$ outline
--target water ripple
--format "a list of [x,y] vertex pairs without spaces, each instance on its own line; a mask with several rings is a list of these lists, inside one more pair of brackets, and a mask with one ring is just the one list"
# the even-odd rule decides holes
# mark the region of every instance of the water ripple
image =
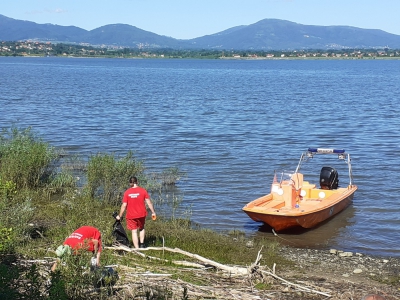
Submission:
[[[400,62],[371,60],[299,61],[293,60],[267,61],[168,60],[59,59],[55,58],[1,58],[2,80],[0,84],[0,127],[8,127],[16,123],[21,126],[32,126],[54,145],[62,147],[73,153],[89,154],[100,151],[124,154],[129,150],[134,150],[138,157],[145,160],[150,169],[159,170],[164,167],[177,166],[188,174],[186,179],[178,185],[186,204],[193,209],[192,221],[220,231],[239,229],[257,237],[275,238],[268,228],[252,221],[241,211],[243,205],[268,191],[274,169],[292,169],[296,166],[300,153],[308,147],[331,147],[344,148],[351,153],[356,183],[359,187],[352,206],[318,228],[296,235],[284,236],[292,245],[321,248],[336,247],[344,250],[365,252],[370,254],[400,256],[397,242],[400,237],[400,203],[396,197],[400,187],[398,164],[400,146],[398,93],[400,82]],[[318,176],[317,171],[305,170],[310,175]]]

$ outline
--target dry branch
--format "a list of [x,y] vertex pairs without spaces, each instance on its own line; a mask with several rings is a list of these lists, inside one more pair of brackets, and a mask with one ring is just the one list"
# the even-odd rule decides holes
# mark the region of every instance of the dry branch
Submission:
[[298,288],[302,290],[302,291],[311,292],[326,296],[327,297],[331,297],[331,295],[326,293],[325,293],[315,290],[305,287],[302,286],[294,283],[292,283],[278,276],[273,273],[266,271],[261,271],[261,272],[271,276],[277,279],[282,281],[287,284]]
[[[163,259],[156,257],[146,255],[138,251],[135,251],[139,249],[134,249],[123,246],[114,246],[112,247],[104,247],[105,249],[120,250],[126,251],[128,252],[132,252],[139,255],[139,256],[148,258],[154,260],[169,262],[168,260]],[[203,265],[191,262],[183,261],[170,261],[173,263],[177,265],[180,265],[189,267],[200,268],[204,268],[205,266]]]
[[[107,249],[120,250],[137,253],[142,256],[146,256],[144,254],[139,252],[140,251],[154,250],[157,251],[167,251],[184,255],[189,257],[194,258],[206,264],[206,265],[210,265],[222,270],[227,271],[233,275],[245,275],[249,274],[249,270],[247,268],[239,267],[234,266],[234,267],[224,265],[211,260],[205,258],[199,255],[195,254],[182,250],[178,248],[158,247],[150,247],[143,249],[133,249],[123,246],[114,246],[112,247],[106,247]],[[188,262],[177,261],[173,261],[173,263],[182,264],[186,266],[200,266],[204,268],[204,265],[197,264]],[[153,259],[158,259],[157,257]]]
[[[211,260],[205,258],[199,255],[195,254],[182,250],[178,248],[158,247],[150,247],[142,249],[134,249],[124,246],[114,246],[112,247],[107,247],[105,248],[116,250],[121,250],[135,253],[141,256],[146,257],[150,257],[140,252],[143,251],[153,250],[158,251],[167,251],[184,255],[189,257],[194,258],[206,264],[206,265],[210,265],[222,270],[227,271],[232,275],[249,275],[253,273],[258,271],[259,263],[262,257],[261,253],[262,247],[260,250],[254,263],[248,268],[233,266],[233,267],[224,265]],[[327,293],[322,292],[290,282],[280,277],[275,274],[275,263],[273,267],[273,272],[261,270],[261,272],[281,281],[288,285],[293,286],[301,290],[306,292],[310,292],[322,295],[327,297],[331,297],[331,295]],[[173,261],[173,263],[180,264],[195,264],[190,262],[180,261]],[[153,259],[161,260],[161,259],[153,257]],[[206,266],[199,265],[204,268]]]

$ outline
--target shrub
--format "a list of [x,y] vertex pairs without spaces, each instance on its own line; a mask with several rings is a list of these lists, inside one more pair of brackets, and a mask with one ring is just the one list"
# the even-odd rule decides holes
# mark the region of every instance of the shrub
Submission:
[[24,129],[13,127],[11,129],[2,131],[0,135],[0,228],[1,232],[0,243],[1,251],[10,252],[20,242],[30,237],[26,234],[28,231],[28,223],[34,215],[34,197],[42,195],[44,190],[49,189],[50,186],[57,186],[59,191],[67,185],[71,186],[70,182],[60,180],[61,175],[57,175],[58,166],[60,155],[55,149],[34,134],[30,128]]
[[15,256],[10,256],[6,258],[0,256],[0,299],[47,299],[51,300],[84,299],[107,299],[108,290],[100,291],[91,295],[87,292],[93,291],[93,279],[95,274],[88,271],[87,264],[81,256],[73,256],[68,259],[68,263],[48,275],[47,271],[43,270],[43,266],[36,264],[27,264],[19,258]]
[[1,203],[2,201],[0,199],[0,229],[2,228],[2,239],[0,236],[0,245],[3,241],[3,251],[7,250],[11,251],[17,244],[27,238],[26,234],[28,227],[28,223],[34,214],[34,208],[32,204],[32,199],[27,198],[16,201],[12,204],[5,202]]
[[2,228],[0,224],[0,254],[1,252],[5,252],[7,251],[12,240],[12,228],[7,228],[3,227]]
[[4,130],[0,137],[0,177],[4,180],[13,181],[16,185],[17,189],[26,188],[32,188],[39,187],[43,181],[51,175],[55,167],[55,163],[59,157],[57,151],[39,138],[28,128],[23,130],[14,127],[9,130]]
[[46,289],[46,279],[43,273],[36,264],[25,264],[20,262],[16,256],[13,255],[5,257],[0,256],[0,299],[30,299],[34,300],[45,299]]
[[12,228],[6,227],[5,219],[7,215],[5,214],[5,210],[9,205],[9,201],[12,201],[13,197],[16,192],[16,184],[11,181],[3,181],[0,176],[0,217],[0,232],[0,253],[7,252],[12,245],[13,237],[13,232]]
[[13,197],[17,192],[16,189],[16,185],[13,181],[9,180],[4,182],[0,176],[0,199],[11,201]]
[[146,179],[144,175],[144,165],[134,157],[132,152],[129,152],[125,157],[119,158],[112,154],[108,154],[100,153],[89,158],[87,169],[87,178],[86,191],[89,193],[90,197],[97,197],[111,204],[120,203],[123,194],[127,187],[129,178],[131,176],[135,176],[139,178],[142,184],[146,184]]
[[160,173],[154,172],[153,172],[149,174],[149,178],[158,183],[162,188],[174,187],[179,180],[184,176],[186,176],[186,174],[182,172],[176,167],[169,167],[165,169]]

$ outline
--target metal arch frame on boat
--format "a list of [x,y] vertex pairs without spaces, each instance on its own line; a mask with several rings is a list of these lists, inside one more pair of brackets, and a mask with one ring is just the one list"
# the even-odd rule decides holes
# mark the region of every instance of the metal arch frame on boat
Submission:
[[346,153],[344,149],[319,148],[309,148],[307,151],[303,152],[300,158],[299,162],[295,171],[295,173],[298,173],[303,163],[308,161],[309,159],[314,157],[315,154],[334,154],[338,155],[338,159],[343,161],[348,165],[349,179],[350,180],[349,185],[353,187],[353,179],[351,161],[350,154]]

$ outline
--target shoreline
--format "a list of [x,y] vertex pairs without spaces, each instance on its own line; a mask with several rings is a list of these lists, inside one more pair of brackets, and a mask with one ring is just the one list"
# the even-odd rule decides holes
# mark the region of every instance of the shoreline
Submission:
[[[284,275],[290,278],[297,278],[301,276],[303,281],[310,281],[313,285],[326,287],[329,286],[334,287],[336,295],[332,299],[360,299],[366,295],[375,293],[385,297],[388,300],[400,299],[400,258],[372,256],[359,253],[350,255],[351,252],[344,252],[333,249],[327,250],[316,250],[296,248],[283,247],[279,251],[280,254],[295,264],[295,268],[285,270]],[[341,298],[345,293],[353,295],[353,298]]]
[[146,59],[153,60],[157,59],[164,60],[170,59],[171,60],[190,60],[188,59],[197,60],[247,60],[251,61],[256,60],[400,60],[400,57],[364,57],[360,58],[356,57],[222,57],[210,58],[188,57],[183,58],[179,57],[140,57],[136,56],[128,57],[102,56],[66,56],[52,55],[48,56],[40,55],[20,55],[16,56],[8,55],[0,55],[0,57],[8,57],[13,58],[17,57],[36,58],[68,58],[85,59],[83,58],[92,59]]

